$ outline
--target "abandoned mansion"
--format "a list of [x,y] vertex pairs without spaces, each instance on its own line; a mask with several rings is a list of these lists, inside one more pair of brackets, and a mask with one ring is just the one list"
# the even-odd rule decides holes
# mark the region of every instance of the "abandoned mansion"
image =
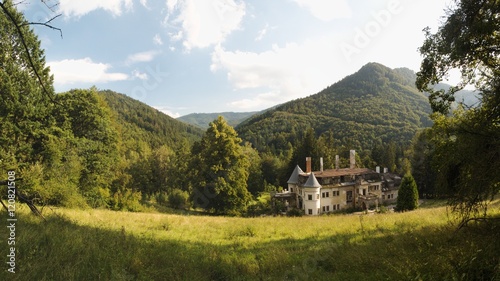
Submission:
[[381,204],[387,204],[394,203],[397,199],[399,187],[401,183],[401,177],[395,174],[389,173],[385,167],[383,173],[378,166],[375,171],[365,168],[356,168],[355,161],[355,150],[350,150],[350,168],[339,168],[339,159],[336,155],[335,169],[331,169],[323,170],[322,157],[320,160],[320,171],[311,171],[311,157],[306,157],[306,172],[303,172],[297,164],[288,181],[288,188],[272,195],[273,200],[282,202],[287,210],[291,208],[297,208],[303,210],[306,215],[317,215],[352,208],[359,208],[366,209],[370,207],[377,207]]

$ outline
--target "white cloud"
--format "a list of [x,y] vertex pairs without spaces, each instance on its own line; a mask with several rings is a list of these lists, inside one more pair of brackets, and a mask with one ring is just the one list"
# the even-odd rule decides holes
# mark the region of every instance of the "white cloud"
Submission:
[[144,7],[148,9],[149,9],[148,5],[147,0],[140,0],[140,4]]
[[137,70],[134,70],[132,73],[133,77],[137,78],[141,80],[148,80],[149,78],[149,77],[147,73],[143,73]]
[[230,33],[238,29],[245,14],[245,3],[232,0],[215,0],[211,1],[201,0],[167,0],[167,5],[168,13],[165,22],[166,26],[177,30],[172,33],[172,40],[177,40],[182,39],[183,44],[187,51],[193,48],[203,48],[223,42]]
[[348,18],[352,17],[352,12],[350,7],[346,0],[294,0],[299,6],[305,8],[314,16],[319,19],[323,21],[330,21],[334,19]]
[[73,16],[78,17],[82,16],[94,10],[102,9],[110,13],[115,16],[120,16],[124,10],[131,10],[133,5],[132,0],[87,0],[83,1],[67,0],[59,0],[59,13],[61,13],[67,17]]
[[153,50],[149,51],[141,52],[129,55],[126,60],[126,64],[132,64],[140,62],[149,62],[153,60],[160,52],[158,51]]
[[251,111],[255,110],[259,110],[263,108],[268,108],[283,102],[282,98],[279,91],[270,91],[268,92],[261,93],[252,98],[247,98],[235,101],[228,103],[231,108],[235,108],[239,110]]
[[263,39],[267,32],[268,32],[269,26],[267,23],[266,26],[261,30],[259,32],[256,38],[255,37],[255,41],[259,41]]
[[242,90],[258,92],[254,97],[232,102],[231,105],[240,109],[256,109],[263,108],[263,105],[269,106],[316,93],[347,75],[357,70],[363,65],[357,61],[353,63],[347,63],[339,49],[339,41],[331,36],[315,40],[308,40],[301,44],[291,43],[281,47],[275,45],[271,50],[260,52],[227,51],[217,45],[212,55],[211,71],[226,71],[228,80],[237,92]]
[[177,112],[173,112],[171,107],[167,106],[151,106],[154,108],[167,115],[168,115],[173,118],[177,118],[181,116],[181,114]]
[[157,34],[153,37],[153,41],[155,44],[160,46],[163,45],[163,42],[160,35],[158,34]]
[[67,59],[60,61],[53,61],[47,63],[50,67],[52,73],[55,79],[55,83],[61,85],[79,83],[102,83],[114,81],[119,81],[128,79],[128,75],[123,73],[113,73],[108,71],[111,67],[111,65],[102,63],[95,63],[89,57],[82,59]]

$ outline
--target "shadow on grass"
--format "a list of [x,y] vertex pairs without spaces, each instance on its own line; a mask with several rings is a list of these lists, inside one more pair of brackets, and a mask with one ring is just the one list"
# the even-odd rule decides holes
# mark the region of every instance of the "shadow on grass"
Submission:
[[[258,234],[251,231],[234,232],[225,245],[215,245],[209,241],[188,242],[171,239],[155,239],[148,235],[130,235],[125,229],[114,231],[79,225],[63,217],[51,216],[44,223],[31,216],[25,215],[20,217],[16,230],[16,274],[8,273],[6,263],[0,280],[453,280],[500,280],[499,261],[500,243],[497,237],[499,224],[480,224],[454,233],[454,229],[432,228],[412,229],[411,224],[400,224],[394,229],[376,228],[349,234],[340,234],[323,237],[311,236],[298,239],[283,238],[273,241],[259,242]],[[5,241],[0,253],[5,259],[8,249]],[[7,230],[3,226],[0,230],[1,237],[7,237]]]

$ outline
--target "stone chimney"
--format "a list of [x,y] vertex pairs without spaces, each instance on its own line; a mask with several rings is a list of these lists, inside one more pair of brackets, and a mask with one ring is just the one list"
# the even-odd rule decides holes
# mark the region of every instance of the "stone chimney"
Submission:
[[310,173],[311,171],[311,157],[306,157],[306,173]]
[[335,158],[335,169],[337,169],[338,171],[340,163],[339,155],[336,155]]
[[388,173],[388,168],[384,168],[384,173]]
[[355,158],[355,150],[350,150],[350,169],[354,169],[356,167]]
[[322,174],[323,170],[323,157],[320,157],[320,171]]
[[380,173],[380,166],[376,166],[376,172],[379,173]]

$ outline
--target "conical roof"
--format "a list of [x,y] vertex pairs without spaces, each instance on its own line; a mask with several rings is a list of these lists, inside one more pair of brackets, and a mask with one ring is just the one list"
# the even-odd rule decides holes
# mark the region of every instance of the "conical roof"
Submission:
[[307,181],[306,182],[303,186],[303,187],[316,188],[320,188],[321,186],[314,175],[315,174],[311,172],[309,176]]
[[292,173],[292,174],[287,182],[287,183],[292,184],[297,184],[298,182],[298,180],[299,174],[303,173],[303,172],[299,166],[297,165]]

